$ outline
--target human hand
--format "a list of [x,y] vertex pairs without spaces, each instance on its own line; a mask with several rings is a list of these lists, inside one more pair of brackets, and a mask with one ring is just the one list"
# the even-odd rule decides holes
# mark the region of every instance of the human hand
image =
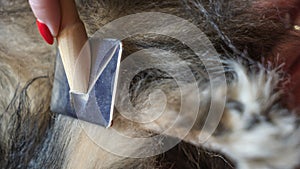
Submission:
[[[84,54],[86,55],[81,54],[84,45],[88,39],[84,25],[79,16],[77,11],[76,4],[74,0],[29,0],[30,5],[37,20],[37,25],[41,35],[48,44],[53,44],[54,40],[54,37],[56,37],[59,51],[60,53],[70,87],[70,91],[71,90],[83,93],[87,93],[89,79],[90,69],[90,56],[88,52]],[[84,56],[84,60],[78,61],[80,54]],[[80,68],[75,75],[76,66]]]
[[37,19],[37,24],[39,31],[41,35],[48,44],[53,44],[54,40],[54,37],[56,37],[58,33],[60,27],[61,15],[60,3],[59,0],[29,0],[29,3],[35,16]]

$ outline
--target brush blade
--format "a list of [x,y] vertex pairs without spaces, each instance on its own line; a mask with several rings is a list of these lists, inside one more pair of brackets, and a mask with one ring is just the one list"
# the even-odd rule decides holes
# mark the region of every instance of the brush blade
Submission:
[[120,40],[110,39],[105,39],[103,40],[95,38],[91,38],[89,41],[91,49],[92,61],[88,93],[78,93],[70,91],[70,89],[59,52],[58,52],[56,60],[55,73],[52,92],[51,105],[50,104],[51,111],[89,122],[106,127],[110,127],[114,108],[114,103],[117,84],[122,47]]

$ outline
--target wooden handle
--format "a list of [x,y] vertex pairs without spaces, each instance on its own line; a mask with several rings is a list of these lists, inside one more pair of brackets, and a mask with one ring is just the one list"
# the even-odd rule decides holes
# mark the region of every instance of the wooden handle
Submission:
[[91,59],[89,47],[87,42],[88,38],[86,32],[83,22],[80,20],[74,0],[60,0],[61,8],[61,16],[62,14],[60,29],[59,33],[57,37],[58,46],[64,67],[70,88],[70,90],[75,92],[86,93],[88,89],[89,78],[90,72]]

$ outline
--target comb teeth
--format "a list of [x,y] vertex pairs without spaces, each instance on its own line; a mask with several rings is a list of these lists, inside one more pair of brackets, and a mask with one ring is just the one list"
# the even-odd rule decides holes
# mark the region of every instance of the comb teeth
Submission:
[[55,74],[52,93],[51,104],[51,111],[89,122],[106,127],[109,127],[111,124],[114,105],[115,94],[119,70],[120,58],[121,58],[122,46],[120,40],[110,39],[105,39],[103,40],[95,38],[91,38],[89,41],[91,49],[92,61],[90,79],[88,93],[78,93],[70,91],[66,75],[59,52],[58,52],[56,60]]

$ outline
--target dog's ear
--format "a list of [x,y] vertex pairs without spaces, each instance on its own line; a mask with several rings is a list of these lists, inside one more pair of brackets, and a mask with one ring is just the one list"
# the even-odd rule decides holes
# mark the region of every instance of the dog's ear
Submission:
[[288,99],[283,100],[287,106],[292,109],[297,108],[300,102],[300,90],[299,86],[300,84],[300,80],[298,80],[300,76],[299,58],[300,54],[299,50],[300,42],[300,0],[271,0],[269,1],[264,1],[260,3],[256,3],[257,7],[263,8],[276,9],[278,12],[278,17],[285,26],[286,30],[279,40],[277,40],[276,45],[272,48],[272,52],[268,55],[268,59],[273,63],[277,63],[281,64],[284,63],[284,71],[288,73],[290,83],[285,85],[287,96]]
[[286,30],[293,28],[294,25],[300,22],[299,14],[300,8],[300,1],[296,0],[270,0],[266,1],[262,0],[259,0],[253,3],[253,9],[257,11],[259,13],[264,15],[264,17],[273,18],[271,19],[276,20],[283,25]]
[[294,9],[298,6],[299,8],[300,1],[296,0],[267,0],[269,1],[262,0],[258,0],[258,1],[254,3],[256,7],[269,9],[272,8],[283,9],[287,9],[289,10]]
[[[300,65],[299,67],[300,55],[299,49],[300,43],[300,30],[289,30],[286,36],[279,41],[278,41],[277,45],[273,48],[272,52],[269,57],[270,61],[271,59],[274,64],[274,59],[280,59],[277,62],[284,65],[284,70],[286,73],[287,78],[288,79],[283,82],[283,87],[287,90],[285,91],[286,95],[283,101],[287,106],[288,107],[292,109],[299,107],[300,99],[300,87],[299,89],[300,81],[299,79],[300,75]],[[278,57],[273,57],[276,56]]]

